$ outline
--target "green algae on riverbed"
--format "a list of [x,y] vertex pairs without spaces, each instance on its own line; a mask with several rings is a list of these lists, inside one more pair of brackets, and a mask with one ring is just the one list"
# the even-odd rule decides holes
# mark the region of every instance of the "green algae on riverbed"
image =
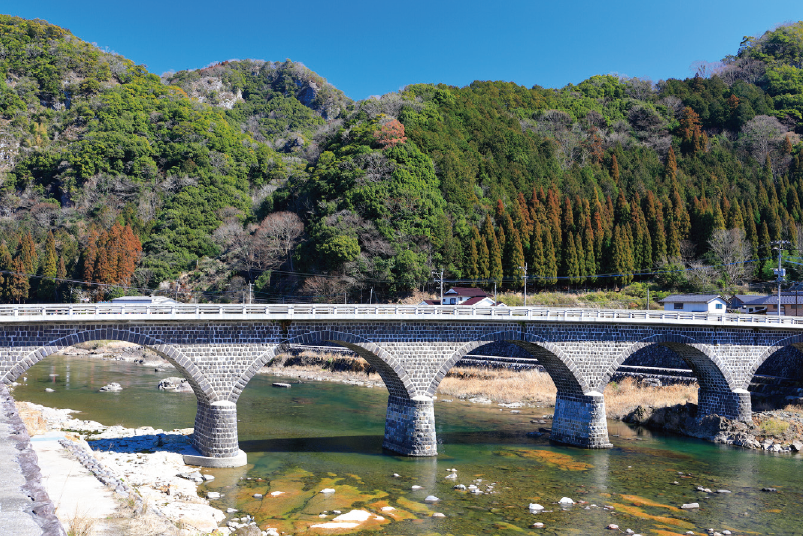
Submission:
[[[435,407],[439,454],[438,458],[406,458],[381,450],[387,395],[382,389],[369,389],[335,383],[295,383],[291,389],[272,389],[273,377],[256,376],[238,401],[239,441],[249,457],[249,467],[207,471],[217,477],[202,488],[224,494],[212,504],[220,508],[233,507],[256,518],[262,528],[270,526],[298,535],[311,525],[334,518],[333,510],[362,509],[385,518],[385,522],[368,522],[350,533],[399,535],[566,534],[610,534],[605,528],[610,522],[643,534],[684,534],[688,529],[702,535],[708,527],[740,534],[799,534],[797,515],[803,505],[803,458],[799,455],[784,455],[738,449],[680,437],[662,436],[609,420],[613,449],[601,451],[551,445],[546,437],[530,438],[525,434],[539,427],[528,420],[541,417],[550,410],[523,407],[519,415],[491,406],[439,401]],[[132,363],[52,356],[29,370],[27,384],[15,388],[14,397],[46,405],[82,410],[81,418],[133,427],[148,425],[165,429],[192,427],[195,414],[195,396],[156,391],[157,381],[176,372],[159,373]],[[124,390],[118,393],[97,393],[98,388],[112,381],[122,383]],[[482,495],[453,489],[454,484],[477,485]],[[546,507],[543,513],[531,514],[527,506],[534,501]],[[565,496],[579,503],[565,509],[556,503]],[[699,502],[698,510],[680,510],[681,504]],[[326,486],[336,489],[331,496],[317,493]],[[433,505],[423,502],[429,494],[441,499]],[[457,469],[457,480],[445,479],[452,468]],[[536,520],[545,524],[544,530],[530,528]],[[713,489],[712,494],[697,491],[697,486]],[[283,491],[287,494],[268,498],[271,491]],[[777,488],[777,493],[761,492],[764,487]],[[256,492],[266,496],[258,501],[252,497]],[[56,390],[45,394],[45,386]],[[715,493],[720,488],[732,493]]]

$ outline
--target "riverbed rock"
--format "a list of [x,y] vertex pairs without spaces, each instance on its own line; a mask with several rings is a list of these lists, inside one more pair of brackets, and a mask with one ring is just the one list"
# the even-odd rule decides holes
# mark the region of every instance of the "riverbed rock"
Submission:
[[123,390],[122,386],[118,383],[117,382],[113,382],[104,386],[99,389],[99,392],[118,392]]
[[160,380],[157,386],[159,390],[175,392],[192,392],[192,387],[186,379],[178,377],[168,377]]
[[537,522],[532,525],[532,528],[544,528],[544,523],[538,522]]
[[255,525],[249,525],[247,526],[238,528],[233,534],[236,536],[262,536],[262,531]]
[[330,494],[335,493],[335,489],[331,488],[325,488],[321,490],[320,493],[326,494]]
[[792,442],[790,446],[792,451],[797,452],[799,452],[803,450],[803,442],[796,440]]
[[45,391],[45,392],[50,393],[55,392],[54,390],[50,388],[46,388]]
[[276,382],[272,383],[273,388],[274,387],[281,388],[287,388],[287,389],[291,388],[291,384],[282,382]]
[[699,503],[686,503],[688,504],[683,504],[681,507],[681,509],[695,509],[699,508]]
[[542,505],[535,503],[530,503],[529,505],[529,509],[531,513],[536,513],[541,511],[545,509]]
[[221,496],[222,495],[218,492],[207,492],[207,498],[211,500],[219,499]]
[[424,500],[424,502],[431,503],[438,502],[440,499],[437,497],[433,495],[428,495]]
[[619,526],[615,524],[609,524],[606,528],[609,530],[619,530]]
[[571,505],[575,504],[575,500],[574,502],[571,498],[566,497],[562,497],[558,502],[559,504],[564,505]]

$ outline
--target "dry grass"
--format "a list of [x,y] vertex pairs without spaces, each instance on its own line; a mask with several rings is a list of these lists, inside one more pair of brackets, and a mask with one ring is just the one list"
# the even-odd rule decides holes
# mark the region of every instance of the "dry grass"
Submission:
[[677,384],[663,387],[641,386],[636,379],[628,377],[618,383],[610,382],[604,391],[606,411],[609,418],[621,419],[639,406],[658,408],[688,403],[697,403],[697,384]]
[[454,367],[441,382],[438,389],[439,395],[452,396],[462,398],[483,397],[499,403],[508,403],[519,402],[538,405],[554,405],[555,401],[556,388],[549,375],[535,370],[521,371],[515,371],[504,369],[489,369],[470,367]]
[[[453,367],[438,387],[438,395],[465,399],[474,398],[485,398],[497,403],[513,403],[518,402],[530,405],[551,406],[555,404],[556,388],[551,378],[547,373],[534,370],[516,371],[505,369],[492,369],[477,367]],[[697,402],[697,384],[679,384],[662,387],[642,386],[636,379],[626,378],[619,383],[611,382],[605,389],[606,410],[609,417],[620,419],[641,405],[657,408],[680,404]],[[288,367],[295,371],[303,371],[370,381],[381,382],[381,379],[364,359],[336,353],[322,353],[307,351],[298,356],[280,355],[269,366],[277,368]]]
[[790,404],[783,408],[783,411],[793,413],[799,414],[803,414],[803,406],[798,405],[794,404]]
[[94,532],[97,519],[86,513],[80,513],[76,511],[73,517],[68,521],[67,536],[91,536]]

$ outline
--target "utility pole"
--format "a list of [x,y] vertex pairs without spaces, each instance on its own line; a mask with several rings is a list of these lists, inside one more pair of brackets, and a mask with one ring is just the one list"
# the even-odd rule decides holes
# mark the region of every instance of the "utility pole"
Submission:
[[777,277],[778,289],[778,316],[781,317],[781,309],[782,305],[781,300],[781,285],[784,280],[785,274],[785,269],[782,268],[782,252],[784,244],[788,246],[791,242],[784,240],[771,242],[773,249],[778,249],[778,268],[773,270]]
[[646,310],[649,311],[650,309],[650,290],[648,285],[647,290],[647,295]]
[[527,275],[528,265],[526,262],[525,264],[522,268],[520,265],[519,269],[523,270],[524,274],[524,305],[526,308],[527,304]]
[[443,302],[443,296],[444,270],[442,269],[440,270],[442,271],[438,272],[433,271],[432,274],[435,279],[435,281],[439,281],[440,283],[440,303],[442,306]]
[[373,303],[372,302],[373,286],[370,290],[369,299],[369,304]]

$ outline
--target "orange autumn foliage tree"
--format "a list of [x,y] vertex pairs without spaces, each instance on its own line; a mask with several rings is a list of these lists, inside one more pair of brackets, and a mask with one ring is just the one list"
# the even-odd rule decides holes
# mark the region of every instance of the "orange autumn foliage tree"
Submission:
[[83,252],[83,276],[85,281],[126,286],[130,284],[142,251],[142,244],[129,225],[123,226],[116,224],[106,231],[93,229],[89,234],[86,246]]
[[383,124],[380,129],[374,132],[374,136],[379,144],[384,148],[387,147],[392,147],[396,145],[405,143],[407,140],[405,133],[404,125],[395,119]]

